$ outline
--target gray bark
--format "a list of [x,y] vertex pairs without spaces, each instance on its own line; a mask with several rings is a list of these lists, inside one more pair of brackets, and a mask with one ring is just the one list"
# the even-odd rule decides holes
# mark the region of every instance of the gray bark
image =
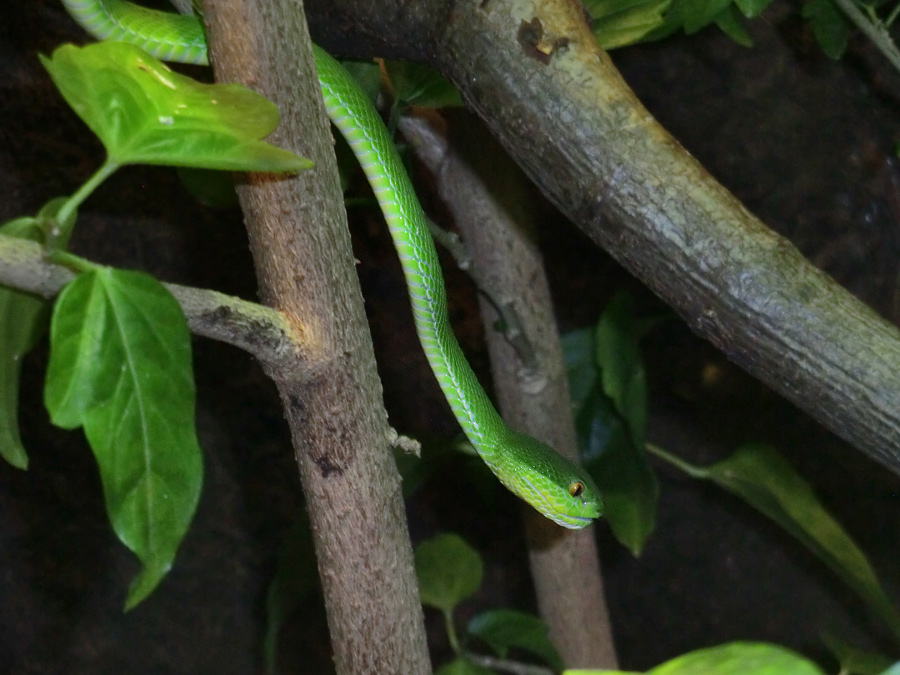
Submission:
[[337,673],[427,673],[431,670],[399,476],[391,453],[388,428],[370,337],[357,278],[332,143],[302,12],[286,1],[215,0],[205,6],[216,78],[245,83],[279,105],[281,124],[272,142],[312,159],[317,167],[291,178],[257,174],[246,175],[238,187],[264,303],[280,309],[293,329],[297,358],[292,366],[281,362],[278,369],[264,365],[279,389],[291,432],[313,534]]
[[[542,258],[531,236],[533,228],[523,176],[479,124],[453,119],[453,147],[423,118],[403,118],[399,127],[436,179],[439,193],[454,217],[471,260],[470,272],[482,290],[481,311],[486,327],[494,326],[500,318],[496,308],[501,306],[508,332],[486,329],[494,383],[501,412],[512,428],[532,434],[576,462],[578,453],[564,363]],[[593,528],[575,531],[562,529],[529,508],[524,508],[530,563],[539,610],[566,666],[615,668],[617,663]]]
[[479,114],[536,185],[580,228],[677,311],[696,332],[716,345],[732,360],[890,470],[900,473],[900,339],[897,329],[808,262],[789,241],[771,231],[719,184],[647,113],[594,40],[579,4],[573,0],[436,0],[364,2],[353,0],[310,0],[309,15],[314,37],[336,53],[379,55],[425,61],[436,67],[459,87],[469,107]]

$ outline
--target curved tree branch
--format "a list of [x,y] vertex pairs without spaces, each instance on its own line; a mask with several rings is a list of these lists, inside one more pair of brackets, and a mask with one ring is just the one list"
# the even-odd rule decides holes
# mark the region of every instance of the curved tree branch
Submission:
[[712,342],[735,362],[880,463],[900,474],[900,332],[810,263],[787,240],[768,229],[702,168],[645,110],[594,40],[576,0],[385,0],[375,3],[352,0],[309,0],[309,18],[314,37],[330,49],[356,55],[371,54],[428,61],[459,86],[468,105],[478,113],[534,182],[575,224],[673,307],[696,332]]

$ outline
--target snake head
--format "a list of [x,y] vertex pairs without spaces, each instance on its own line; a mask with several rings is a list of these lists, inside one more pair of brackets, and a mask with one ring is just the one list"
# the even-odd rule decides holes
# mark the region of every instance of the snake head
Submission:
[[599,489],[585,469],[560,455],[550,447],[525,434],[513,434],[501,452],[506,458],[515,460],[489,464],[503,484],[515,494],[527,502],[543,515],[561,526],[571,529],[579,529],[587,526],[603,513],[603,504]]

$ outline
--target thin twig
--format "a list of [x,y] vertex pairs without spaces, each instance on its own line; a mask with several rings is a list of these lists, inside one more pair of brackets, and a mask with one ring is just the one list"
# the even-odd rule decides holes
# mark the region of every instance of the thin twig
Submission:
[[[164,284],[179,303],[193,333],[234,345],[252,354],[263,363],[271,364],[293,353],[299,344],[294,329],[280,312],[268,307],[213,291],[174,284]],[[48,298],[53,297],[76,275],[65,267],[48,262],[39,243],[0,234],[0,284]]]
[[834,0],[835,3],[853,24],[870,39],[873,43],[890,62],[899,73],[900,71],[900,52],[883,24],[869,19],[859,8],[853,0]]
[[[455,260],[458,267],[468,275],[478,290],[491,304],[497,312],[499,319],[495,327],[504,337],[514,349],[522,364],[524,373],[528,374],[536,372],[538,368],[537,356],[523,329],[513,301],[504,298],[492,288],[478,269],[471,264],[471,257],[464,243],[458,235],[443,229],[429,218],[427,222],[433,237]],[[412,132],[407,125],[407,132]]]
[[498,671],[515,675],[554,675],[554,670],[541,666],[488,656],[475,654],[467,652],[465,655],[466,659],[478,665]]

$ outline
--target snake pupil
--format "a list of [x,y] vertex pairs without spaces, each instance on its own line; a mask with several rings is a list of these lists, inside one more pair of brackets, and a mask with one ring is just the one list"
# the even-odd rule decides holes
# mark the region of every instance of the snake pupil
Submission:
[[583,483],[576,481],[571,484],[568,488],[568,493],[573,497],[578,497],[582,495],[584,491],[585,487]]

